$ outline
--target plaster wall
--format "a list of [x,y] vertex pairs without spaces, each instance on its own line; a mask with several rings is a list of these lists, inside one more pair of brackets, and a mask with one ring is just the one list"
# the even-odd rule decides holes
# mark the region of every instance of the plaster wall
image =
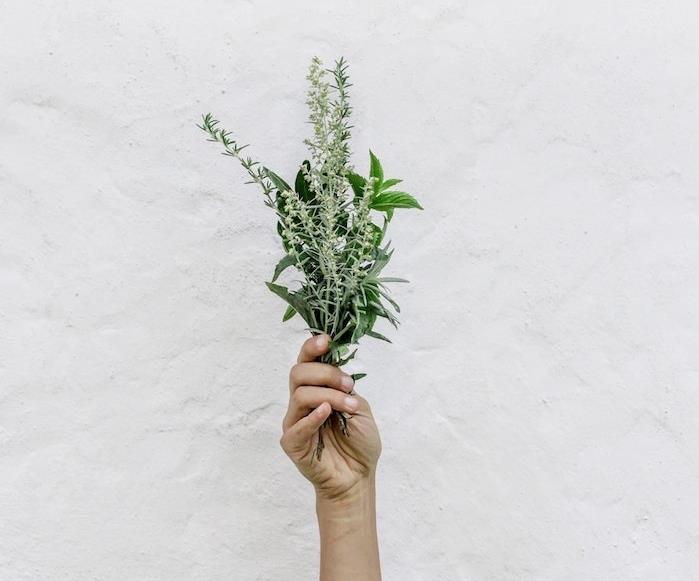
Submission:
[[348,58],[354,87],[356,166],[366,168],[369,146],[380,155],[388,174],[402,177],[427,210],[397,215],[392,237],[397,250],[389,272],[413,281],[394,290],[405,321],[391,345],[366,340],[355,367],[370,373],[359,387],[374,407],[385,445],[379,475],[379,523],[385,579],[412,581],[684,581],[699,579],[699,312],[697,308],[699,249],[699,66],[699,5],[695,2],[462,2],[443,0],[400,2],[151,1],[147,2],[3,0],[0,8],[0,579],[10,581],[193,581],[313,579],[318,567],[312,493],[278,447],[287,371],[305,334],[298,320],[281,326],[282,303],[263,286],[280,254],[271,213],[234,163],[220,155],[195,126],[200,114],[211,110],[269,165],[288,177],[303,157],[305,71],[311,56]]

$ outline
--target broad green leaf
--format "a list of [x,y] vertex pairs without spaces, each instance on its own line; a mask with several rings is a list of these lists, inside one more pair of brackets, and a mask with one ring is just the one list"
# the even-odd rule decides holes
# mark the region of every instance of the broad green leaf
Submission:
[[[297,174],[295,182],[295,190],[303,201],[310,201],[314,197],[309,187],[309,185],[302,169],[300,169]],[[306,166],[308,169],[310,166],[309,160],[305,160],[302,165]]]
[[403,278],[393,277],[382,277],[377,279],[380,283],[407,283],[410,281],[408,280]]
[[272,280],[272,282],[276,281],[277,279],[284,270],[289,267],[296,264],[297,261],[295,256],[290,255],[285,255],[279,262],[276,266]]
[[289,305],[286,310],[283,316],[282,321],[282,322],[286,322],[297,314],[297,312],[293,307]]
[[383,181],[381,185],[381,190],[388,190],[389,188],[394,186],[402,182],[404,180],[398,179],[392,179],[394,178]]
[[267,176],[277,189],[281,191],[292,191],[292,189],[282,178],[272,171],[265,167],[264,171]]
[[370,206],[373,209],[380,211],[387,211],[399,208],[412,208],[423,209],[417,200],[411,195],[405,192],[395,191],[384,191],[373,197]]
[[347,178],[351,186],[356,197],[360,198],[363,196],[366,185],[366,179],[358,174],[351,172],[347,174]]
[[370,151],[370,176],[376,178],[377,185],[380,186],[383,181],[384,174],[383,173],[383,169],[379,160],[374,154],[374,153]]

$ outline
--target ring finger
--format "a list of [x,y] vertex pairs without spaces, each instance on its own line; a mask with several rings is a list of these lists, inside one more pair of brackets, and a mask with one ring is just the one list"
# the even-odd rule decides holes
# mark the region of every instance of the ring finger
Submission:
[[352,413],[356,412],[359,406],[359,399],[337,390],[329,388],[313,386],[300,386],[293,393],[290,399],[289,407],[283,423],[283,429],[285,430],[289,427],[308,414],[311,410],[317,408],[322,402],[328,402],[334,410],[343,412]]

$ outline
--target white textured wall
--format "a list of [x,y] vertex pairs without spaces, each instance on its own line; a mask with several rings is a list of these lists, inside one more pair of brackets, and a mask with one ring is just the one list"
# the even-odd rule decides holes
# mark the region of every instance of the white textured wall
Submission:
[[699,251],[699,8],[696,2],[515,2],[423,0],[412,2],[141,2],[0,1],[0,580],[130,581],[309,580],[315,575],[317,555],[312,495],[276,444],[287,393],[286,372],[305,333],[297,321],[281,327],[282,304],[262,286],[279,254],[272,215],[232,161],[220,156],[193,125],[201,112],[213,110],[279,172],[290,176],[303,156],[305,71],[311,55],[348,57],[354,82],[356,162],[363,168],[370,145],[427,210],[398,215],[392,237],[398,249],[390,271],[414,282],[396,290],[406,321],[392,345],[366,341],[358,365],[371,374],[361,388],[373,403],[386,445],[379,476],[379,520],[385,579],[413,581],[685,581],[699,578],[699,316],[697,304]]

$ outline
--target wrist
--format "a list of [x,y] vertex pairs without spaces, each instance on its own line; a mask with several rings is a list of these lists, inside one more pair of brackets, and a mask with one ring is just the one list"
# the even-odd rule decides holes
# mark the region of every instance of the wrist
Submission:
[[362,507],[369,506],[375,506],[375,480],[374,473],[366,477],[359,480],[346,490],[340,491],[330,491],[320,488],[316,488],[316,507],[318,511],[334,512],[339,511],[355,510]]

